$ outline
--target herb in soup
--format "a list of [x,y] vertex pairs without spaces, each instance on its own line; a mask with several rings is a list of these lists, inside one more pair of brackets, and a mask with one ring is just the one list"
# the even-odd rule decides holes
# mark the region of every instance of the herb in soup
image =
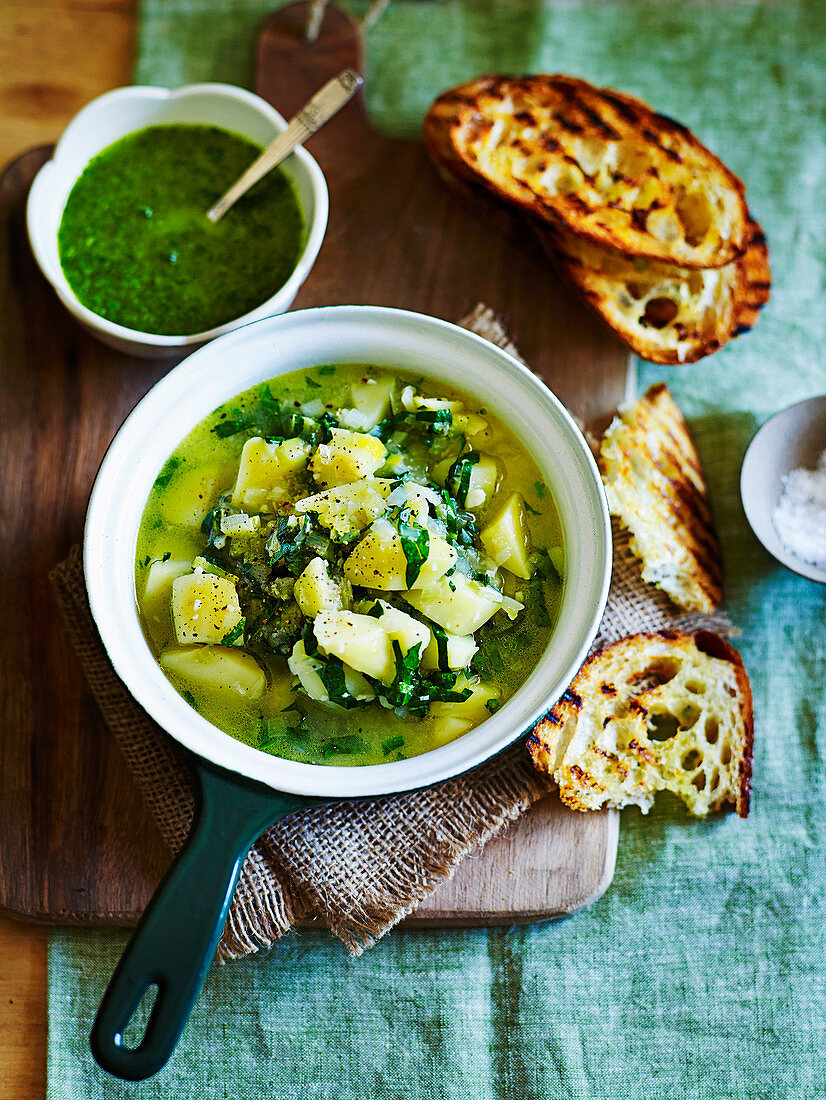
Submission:
[[196,427],[158,474],[143,517],[137,548],[137,584],[142,621],[162,669],[191,704],[221,729],[269,753],[317,764],[370,764],[402,759],[445,744],[487,720],[526,680],[551,636],[563,585],[564,555],[554,502],[529,453],[501,422],[466,395],[383,368],[354,364],[326,365],[284,376],[239,395]]
[[108,146],[89,163],[69,195],[58,232],[59,259],[66,278],[78,300],[98,315],[137,331],[162,335],[193,335],[237,318],[263,303],[283,286],[296,266],[304,241],[304,217],[291,179],[278,168],[258,182],[216,225],[205,213],[261,151],[259,146],[244,137],[216,127],[192,124],[147,127]]

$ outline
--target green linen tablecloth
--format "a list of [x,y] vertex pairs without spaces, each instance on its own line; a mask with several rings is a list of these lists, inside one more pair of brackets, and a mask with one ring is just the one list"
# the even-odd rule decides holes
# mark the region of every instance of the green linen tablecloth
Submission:
[[[368,36],[369,103],[378,126],[415,135],[429,100],[442,88],[482,71],[564,71],[638,95],[692,127],[747,182],[750,204],[770,240],[775,292],[755,331],[695,367],[638,369],[638,385],[665,378],[691,422],[707,469],[724,548],[729,602],[754,690],[757,722],[753,809],[746,823],[730,816],[695,822],[669,801],[644,818],[636,809],[623,812],[615,883],[591,909],[556,925],[490,930],[393,933],[356,961],[326,935],[294,934],[267,954],[213,970],[179,1051],[161,1075],[138,1086],[114,1081],[96,1068],[88,1054],[87,1037],[94,1011],[125,940],[120,932],[60,931],[50,937],[49,1098],[275,1098],[282,1100],[459,1098],[523,1100],[826,1098],[826,870],[823,755],[826,750],[826,589],[783,570],[762,550],[747,527],[738,497],[739,468],[748,442],[763,419],[793,401],[826,391],[826,6],[821,3],[532,2],[396,0]],[[137,80],[172,85],[206,78],[248,83],[253,30],[272,6],[263,0],[143,0]]]

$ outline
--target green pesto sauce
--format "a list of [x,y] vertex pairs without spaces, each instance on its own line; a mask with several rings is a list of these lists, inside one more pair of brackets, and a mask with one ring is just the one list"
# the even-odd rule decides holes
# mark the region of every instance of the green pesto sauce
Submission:
[[162,335],[191,335],[231,321],[261,304],[284,286],[295,267],[304,243],[304,217],[292,182],[281,169],[272,170],[214,225],[205,213],[261,151],[259,146],[236,134],[207,125],[150,126],[109,145],[88,164],[69,195],[58,232],[59,259],[68,283],[81,303],[100,316],[137,331]]

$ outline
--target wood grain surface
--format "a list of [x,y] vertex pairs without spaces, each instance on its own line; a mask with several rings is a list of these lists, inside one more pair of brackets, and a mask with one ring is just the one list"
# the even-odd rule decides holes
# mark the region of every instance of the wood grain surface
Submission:
[[[92,97],[130,80],[134,51],[135,11],[137,0],[39,0],[25,4],[17,0],[0,0],[0,169],[9,163],[18,153],[34,144],[54,140],[77,110]],[[46,1090],[46,928],[0,917],[0,1100],[41,1100]],[[0,342],[0,378],[7,370],[3,346]],[[6,513],[0,511],[0,534]]]

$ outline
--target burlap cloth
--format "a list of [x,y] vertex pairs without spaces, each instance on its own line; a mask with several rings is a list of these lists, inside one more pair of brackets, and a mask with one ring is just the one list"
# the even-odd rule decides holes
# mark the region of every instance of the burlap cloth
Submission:
[[[548,778],[534,771],[522,741],[473,771],[424,790],[362,801],[343,801],[302,811],[280,821],[257,840],[244,865],[218,951],[220,959],[237,958],[271,945],[300,917],[319,916],[356,956],[417,907],[440,884],[451,877],[462,860],[501,832],[553,787]],[[97,634],[87,600],[79,545],[50,574],[67,631],[97,702],[170,849],[175,853],[185,840],[192,818],[194,798],[191,776],[175,743],[137,704],[117,677]],[[628,536],[615,525],[612,585],[594,648],[634,632],[670,628],[727,630],[727,619],[680,614],[663,593],[641,582],[639,561],[628,550]],[[491,311],[481,306],[460,323],[516,355],[516,350]]]

